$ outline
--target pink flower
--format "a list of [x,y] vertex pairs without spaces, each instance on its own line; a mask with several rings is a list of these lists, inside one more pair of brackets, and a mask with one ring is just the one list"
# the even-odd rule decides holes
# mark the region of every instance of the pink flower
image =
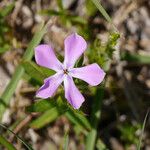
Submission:
[[79,68],[73,68],[77,59],[81,56],[86,49],[87,48],[87,44],[85,40],[79,35],[75,33],[67,37],[64,42],[65,50],[65,57],[63,65],[58,59],[57,59],[53,50],[51,46],[46,44],[42,44],[36,47],[35,50],[35,57],[37,64],[41,66],[46,67],[55,71],[56,71],[56,74],[45,79],[44,82],[43,86],[37,91],[36,96],[42,98],[47,98],[52,96],[55,92],[62,82],[64,82],[65,96],[67,100],[75,109],[79,109],[79,108],[85,100],[83,96],[75,85],[72,77],[80,79],[86,82],[92,86],[95,86],[101,83],[104,78],[105,74],[105,72],[100,68],[98,64],[95,63],[90,65]]

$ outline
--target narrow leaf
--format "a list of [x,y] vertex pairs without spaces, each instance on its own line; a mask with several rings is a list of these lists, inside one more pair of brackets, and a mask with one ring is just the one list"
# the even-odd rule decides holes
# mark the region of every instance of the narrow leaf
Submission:
[[82,113],[81,115],[80,113],[76,111],[77,112],[73,112],[70,108],[70,110],[66,112],[66,115],[67,117],[72,123],[81,127],[84,129],[90,130],[91,128],[90,124],[86,117],[84,117]]
[[54,100],[48,100],[50,99],[46,100],[40,100],[37,102],[33,104],[32,105],[27,107],[26,110],[28,112],[44,112],[48,110],[49,109],[51,109],[57,105],[55,104]]
[[69,141],[69,137],[67,132],[64,137],[64,141],[63,150],[68,150]]
[[92,128],[90,132],[88,133],[86,141],[86,150],[94,150],[95,148],[96,139],[97,135],[97,129],[101,113],[101,106],[104,93],[104,89],[105,88],[101,87],[97,89],[96,92],[95,97],[95,101],[93,103],[91,118],[91,124]]
[[42,67],[38,66],[38,65],[31,61],[24,61],[21,63],[25,70],[25,71],[28,75],[41,83],[43,83],[44,79],[54,74],[55,72],[55,71]]
[[149,108],[144,119],[144,122],[143,122],[141,135],[139,140],[139,144],[137,146],[137,150],[140,150],[141,149],[142,139],[143,136],[146,123],[150,110]]
[[12,133],[12,135],[13,133],[15,137],[19,139],[17,140],[20,140],[28,150],[33,150],[33,148],[28,144],[20,137],[11,130],[2,124],[0,122],[0,126],[5,129]]
[[84,59],[84,55],[82,55],[79,59],[75,65],[75,67],[81,67],[83,64]]
[[[9,104],[10,100],[10,99],[12,96],[16,88],[19,81],[24,73],[24,67],[23,69],[22,65],[19,65],[16,69],[14,75],[13,75],[11,80],[7,86],[1,97],[1,98],[6,105]],[[46,31],[46,27],[48,26],[43,27],[43,24],[41,28],[40,26],[40,29],[38,33],[37,31],[33,38],[29,44],[29,45],[23,57],[24,60],[26,61],[31,60],[31,59],[33,55],[33,51],[34,47],[38,45],[40,42],[42,38]],[[4,105],[3,106],[1,102],[0,105],[0,121],[2,118],[3,114],[5,110],[6,109]]]
[[30,61],[25,61],[21,63],[23,64],[22,65],[25,70],[25,71],[28,75],[41,83],[42,83],[45,78],[45,77],[40,68],[34,63]]
[[16,148],[8,141],[1,135],[0,136],[0,144],[4,146],[6,148],[8,149],[6,150],[16,150]]
[[60,11],[64,11],[62,0],[57,0],[58,8],[59,6]]
[[111,23],[112,23],[112,21],[110,17],[103,7],[100,3],[100,1],[96,0],[92,0],[92,1],[95,5],[97,8],[108,22]]
[[150,64],[150,56],[146,55],[136,54],[132,54],[128,52],[126,52],[121,55],[122,60],[126,60],[130,62],[144,64]]
[[[42,119],[43,117],[41,116],[45,116],[47,115],[46,110],[49,114],[49,110],[51,113],[51,109],[55,107],[58,109],[55,109],[56,112],[61,110],[61,112],[59,113],[65,112],[66,109],[66,113],[65,114],[70,121],[74,124],[79,126],[88,130],[92,129],[91,128],[90,124],[87,118],[80,112],[76,110],[76,111],[73,110],[65,105],[64,102],[60,101],[58,97],[57,103],[55,100],[41,100],[35,103],[30,106],[29,105],[26,109],[27,112],[45,112],[44,114],[40,116],[37,120],[41,117]],[[51,122],[51,119],[50,120]]]
[[57,107],[55,107],[53,108],[49,110],[48,110],[42,114],[39,118],[36,119],[31,122],[30,126],[35,129],[39,129],[50,123],[56,119],[60,116],[60,113]]

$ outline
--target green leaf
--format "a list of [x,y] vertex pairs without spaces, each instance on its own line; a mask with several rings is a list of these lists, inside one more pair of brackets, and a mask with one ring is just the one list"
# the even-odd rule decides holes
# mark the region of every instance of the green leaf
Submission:
[[68,110],[65,114],[70,121],[74,124],[81,127],[81,128],[89,130],[91,129],[91,126],[89,122],[85,116],[76,110],[77,111],[74,111],[70,109],[71,110]]
[[10,13],[13,8],[15,3],[14,3],[7,5],[1,8],[0,9],[0,36],[1,34],[0,39],[0,54],[5,52],[10,49],[11,41],[12,40],[11,37],[11,33],[10,28],[6,20],[6,16]]
[[70,15],[66,15],[66,19],[70,21],[71,23],[72,21],[72,24],[76,23],[77,24],[86,25],[87,24],[87,20],[86,20],[83,18],[79,16]]
[[2,124],[0,122],[0,126],[5,129],[12,133],[17,139],[18,137],[18,140],[22,142],[25,147],[29,150],[33,150],[33,148],[28,144],[19,136],[16,134],[11,130]]
[[150,56],[146,55],[138,54],[132,54],[128,52],[125,52],[121,54],[121,59],[124,60],[135,63],[146,64],[150,64]]
[[100,140],[102,139],[98,139],[96,145],[97,150],[109,150],[105,147],[107,146]]
[[42,15],[46,15],[55,16],[63,16],[64,14],[64,12],[63,11],[49,10],[43,10],[39,13]]
[[[61,115],[65,113],[67,110],[67,108],[62,101],[61,97],[58,97],[57,102],[56,100],[51,101],[51,104],[49,104],[47,103],[49,102],[44,100],[43,105],[43,107],[39,107],[39,106],[42,102],[41,101],[39,105],[39,102],[37,106],[36,104],[36,110],[41,111],[39,112],[43,112],[38,118],[32,121],[30,125],[32,128],[39,129],[50,123],[55,120]],[[45,110],[45,111],[43,110],[44,108]]]
[[116,46],[117,42],[120,37],[120,34],[117,32],[111,32],[109,37],[108,44],[106,45],[110,45],[112,47]]
[[[11,80],[7,86],[1,97],[1,98],[6,105],[8,105],[10,101],[10,99],[12,96],[16,88],[19,81],[23,75],[24,73],[24,69],[22,65],[20,64],[16,69],[14,74],[13,75]],[[24,54],[23,59],[24,61],[28,61],[32,58],[34,53],[33,51],[34,47],[36,47],[40,42],[46,31],[47,27],[47,26],[46,24],[43,28],[43,25],[42,25],[39,30],[39,32],[36,32],[36,33],[33,38],[29,44],[25,53]],[[5,110],[6,109],[4,105],[3,106],[1,102],[0,105],[0,121],[2,118],[3,114]]]
[[113,53],[115,51],[115,47],[119,38],[120,38],[120,34],[117,32],[114,32],[110,33],[109,39],[106,46],[106,52],[109,58],[112,59]]
[[10,45],[6,44],[1,47],[0,48],[0,54],[6,52],[8,49],[9,51]]
[[112,21],[110,17],[106,11],[100,3],[100,1],[98,0],[92,0],[93,4],[94,3],[97,8],[101,13],[106,20],[110,23],[112,23]]
[[8,141],[1,135],[0,136],[0,144],[4,146],[6,148],[8,149],[6,150],[16,150],[16,148],[12,145],[14,144],[12,144]]
[[[76,110],[76,111],[73,110],[66,105],[65,104],[59,96],[57,103],[56,100],[41,100],[35,103],[30,106],[29,105],[26,109],[27,112],[42,112],[42,115],[34,121],[33,122],[33,126],[35,123],[35,126],[37,122],[41,122],[41,124],[36,128],[40,128],[56,119],[59,115],[65,113],[65,114],[70,121],[74,124],[79,126],[83,129],[86,128],[84,129],[90,130],[91,128],[90,124],[86,117],[80,112]],[[47,117],[51,111],[54,111],[54,116],[50,115],[51,116]],[[48,121],[40,121],[46,119]],[[54,110],[52,109],[55,108]]]
[[43,37],[46,32],[47,26],[48,25],[43,26],[43,24],[42,24],[39,30],[38,29],[38,33],[37,31],[34,36],[28,46],[23,56],[23,61],[27,61],[31,60],[31,59],[33,56],[34,52],[34,48],[39,44]]
[[4,7],[6,8],[0,9],[0,17],[4,17],[3,18],[5,17],[11,12],[15,5],[15,3],[11,3],[13,4],[10,4],[6,6]]
[[55,71],[48,68],[40,67],[39,67],[41,71],[46,78],[55,74],[56,72]]
[[81,67],[83,64],[84,59],[84,55],[82,55],[78,60],[76,64],[75,63],[75,67]]
[[25,71],[28,75],[41,83],[44,81],[45,77],[43,73],[40,68],[41,67],[39,67],[34,63],[30,61],[25,61],[21,63],[23,67],[25,70]]
[[142,126],[142,130],[141,134],[138,145],[137,146],[137,150],[140,150],[141,148],[142,140],[143,136],[146,123],[146,121],[147,121],[150,110],[149,108],[144,119],[143,125]]
[[61,114],[57,107],[53,107],[52,109],[48,110],[45,112],[40,116],[36,119],[31,122],[30,126],[35,129],[39,129],[50,123],[58,118]]
[[52,16],[55,15],[55,16],[59,16],[61,21],[64,23],[68,21],[73,24],[79,24],[83,25],[87,24],[87,20],[84,18],[83,17],[70,14],[70,12],[63,10],[58,11],[54,10],[42,10],[40,13],[40,14]]
[[58,8],[59,6],[60,11],[63,11],[64,10],[62,0],[57,0]]
[[27,112],[44,112],[49,109],[51,109],[56,106],[56,102],[52,99],[52,100],[47,99],[49,100],[39,100],[39,101],[35,103],[30,106],[29,105],[26,109]]
[[117,43],[118,38],[120,37],[119,33],[115,31],[116,32],[110,32],[108,40],[106,43],[102,43],[101,40],[102,39],[95,39],[94,43],[92,44],[91,45],[89,52],[88,50],[87,52],[90,62],[91,63],[96,62],[106,71],[110,70],[109,69],[113,54],[114,50],[115,52],[115,47]]
[[88,134],[86,140],[86,150],[94,150],[95,148],[96,139],[97,135],[97,130],[99,121],[101,114],[101,106],[104,93],[104,89],[102,86],[99,88],[97,88],[94,99],[96,101],[93,101],[93,104],[91,116],[91,122],[90,120],[92,128],[90,132]]
[[64,141],[63,150],[68,150],[69,141],[69,137],[67,132],[66,132],[64,137]]
[[93,2],[90,0],[86,0],[85,2],[87,14],[90,16],[92,16],[96,13],[97,9]]
[[41,83],[43,83],[44,79],[54,74],[55,72],[52,70],[41,67],[35,64],[34,62],[30,61],[24,61],[22,62],[22,66],[23,66],[25,70],[28,75],[36,80]]

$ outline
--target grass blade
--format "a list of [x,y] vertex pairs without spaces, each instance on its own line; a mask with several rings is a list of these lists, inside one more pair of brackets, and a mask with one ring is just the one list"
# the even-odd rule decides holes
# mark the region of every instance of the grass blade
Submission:
[[0,126],[5,129],[7,130],[13,134],[14,134],[14,136],[20,140],[28,150],[33,150],[33,148],[25,142],[24,141],[23,139],[16,134],[11,130],[2,124],[0,122]]
[[6,150],[16,150],[16,148],[8,141],[1,135],[0,136],[0,144],[6,148],[8,149]]
[[104,89],[101,85],[101,87],[97,89],[95,96],[95,101],[93,103],[91,118],[91,124],[92,128],[90,132],[88,133],[86,141],[86,150],[94,150],[95,148],[96,139],[97,133],[97,129],[101,113],[101,109],[100,109],[104,93]]
[[106,11],[103,7],[98,0],[92,0],[92,1],[95,5],[97,8],[101,13],[106,20],[110,23],[112,23],[112,21],[110,17]]
[[99,0],[92,0],[92,1],[100,12],[103,16],[112,26],[114,30],[118,31],[116,27],[114,25],[110,17],[106,11],[101,4]]
[[64,141],[63,150],[68,150],[69,141],[69,137],[67,133],[66,133],[64,137]]
[[32,61],[24,61],[21,63],[24,68],[26,73],[31,77],[36,80],[40,83],[42,84],[45,78],[46,78],[54,74],[55,72],[55,71],[42,67],[39,66]]
[[128,52],[126,52],[122,54],[121,59],[124,60],[135,63],[146,64],[150,64],[150,56],[148,55],[135,54],[131,54]]
[[142,126],[142,130],[140,138],[139,143],[137,147],[137,150],[140,150],[141,149],[142,139],[142,135],[143,135],[146,123],[149,113],[150,109],[149,108],[144,119],[144,121]]
[[[8,105],[13,94],[16,88],[19,81],[24,73],[24,69],[21,64],[16,68],[14,75],[13,75],[11,80],[10,82],[3,93],[1,97],[2,101],[7,105]],[[34,52],[33,51],[34,47],[38,45],[40,42],[42,38],[46,31],[46,27],[47,26],[43,27],[43,24],[41,28],[40,26],[40,31],[35,34],[28,47],[23,57],[24,60],[27,61],[31,59],[33,55]],[[5,110],[5,106],[0,103],[0,121],[2,118],[2,116]]]
[[46,100],[40,100],[33,104],[27,107],[26,106],[26,111],[31,113],[32,112],[45,112],[47,110],[51,109],[56,106],[56,102],[53,100],[48,100],[50,99]]
[[36,119],[31,122],[30,126],[35,129],[39,129],[50,123],[59,117],[61,114],[58,109],[59,108],[55,107],[53,108],[49,110],[48,110],[42,114],[39,118]]
[[[92,129],[91,128],[90,124],[87,118],[85,117],[84,116],[81,112],[77,111],[77,110],[75,111],[63,104],[60,107],[57,102],[53,100],[49,100],[50,99],[46,100],[41,100],[35,103],[30,106],[29,105],[26,109],[27,112],[39,112],[43,113],[47,111],[50,111],[50,113],[52,112],[50,110],[55,107],[57,107],[57,109],[61,110],[62,108],[62,110],[66,109],[66,113],[65,114],[68,119],[74,124],[79,126],[88,130]],[[41,121],[42,124],[45,122]],[[58,114],[59,112],[57,110]],[[53,117],[51,115],[49,116]],[[35,125],[37,124],[35,123],[34,123]],[[57,112],[56,114],[57,117]],[[45,116],[44,113],[43,115]],[[55,119],[55,116],[54,117]],[[48,119],[47,120],[48,122]],[[51,122],[51,119],[50,120]]]
[[41,83],[43,83],[43,81],[45,78],[45,77],[39,67],[40,66],[38,66],[34,63],[30,61],[25,61],[21,63],[23,64],[22,65],[25,71],[28,75]]
[[85,129],[90,130],[91,128],[91,126],[89,122],[86,117],[83,116],[83,114],[81,114],[76,111],[77,112],[73,112],[71,109],[67,111],[65,115],[66,115],[69,120],[74,124],[79,126],[83,129]]

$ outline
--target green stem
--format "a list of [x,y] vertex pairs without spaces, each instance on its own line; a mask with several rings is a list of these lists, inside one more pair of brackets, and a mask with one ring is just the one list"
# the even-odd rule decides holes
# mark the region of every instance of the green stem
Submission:
[[88,133],[86,141],[86,150],[94,150],[96,141],[97,134],[97,130],[100,117],[101,113],[101,106],[104,93],[104,87],[102,86],[100,87],[96,90],[95,101],[93,101],[93,104],[91,118],[91,124],[92,128],[90,132]]

